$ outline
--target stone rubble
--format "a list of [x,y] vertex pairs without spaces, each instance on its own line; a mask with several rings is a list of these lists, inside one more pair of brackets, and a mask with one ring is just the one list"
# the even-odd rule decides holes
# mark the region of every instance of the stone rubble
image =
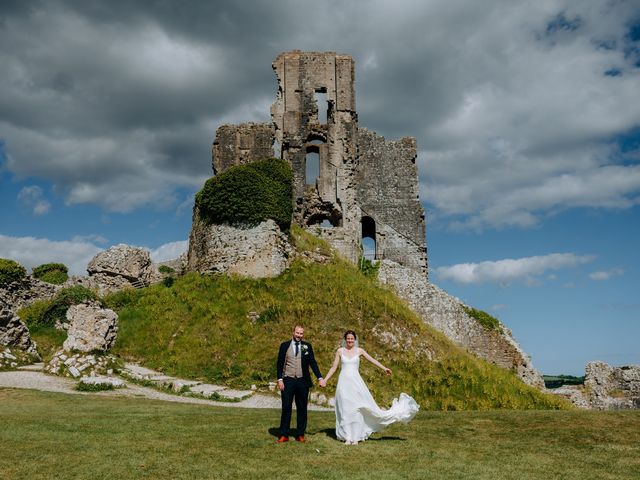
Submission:
[[118,328],[118,315],[112,310],[100,307],[99,303],[91,302],[70,306],[66,315],[68,322],[68,336],[63,345],[64,350],[70,351],[75,350],[83,352],[100,351],[107,351],[112,347],[116,340]]
[[585,368],[585,378],[584,385],[566,385],[556,389],[548,389],[547,392],[566,398],[579,408],[601,410],[640,409],[640,365],[633,365],[618,367],[613,367],[604,362],[598,361],[588,362]]
[[115,356],[111,355],[98,355],[89,353],[71,352],[62,349],[55,353],[49,363],[44,366],[44,371],[51,374],[75,378],[87,376],[106,375],[113,374],[114,368],[118,362]]
[[34,355],[29,354],[22,350],[16,349],[13,350],[7,347],[7,348],[0,349],[0,370],[12,369],[16,369],[20,368],[20,366],[31,363],[34,359]]

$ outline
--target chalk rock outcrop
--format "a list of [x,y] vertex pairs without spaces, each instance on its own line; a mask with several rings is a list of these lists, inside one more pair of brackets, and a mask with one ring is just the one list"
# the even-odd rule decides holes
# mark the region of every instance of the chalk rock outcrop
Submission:
[[377,277],[381,283],[391,286],[402,299],[427,323],[443,333],[451,340],[479,357],[506,369],[513,370],[525,383],[538,388],[544,388],[544,382],[541,375],[533,366],[530,360],[512,336],[511,332],[502,325],[500,329],[488,330],[465,312],[463,303],[428,281],[424,274],[388,260],[382,260]]
[[4,305],[0,304],[0,347],[14,347],[33,355],[37,355],[35,342],[31,340],[30,334],[27,326],[21,321],[19,317]]
[[69,323],[68,330],[68,336],[63,345],[64,350],[68,351],[73,350],[77,350],[83,352],[89,352],[97,350],[106,351],[112,347],[116,340],[118,327],[118,317],[116,313],[109,309],[101,308],[97,303],[85,303],[69,307],[66,315]]
[[134,281],[139,279],[146,280],[150,278],[152,272],[150,255],[147,250],[123,244],[119,244],[97,254],[88,264],[87,269],[89,275],[105,274],[111,276],[119,276],[129,280]]
[[110,292],[133,286],[145,286],[162,278],[157,269],[157,265],[152,263],[149,252],[145,249],[134,247],[124,244],[119,244],[97,254],[87,265],[88,277],[74,277],[67,283],[82,285],[89,288],[98,290],[101,295]]
[[246,228],[240,228],[227,225],[206,225],[195,212],[192,229],[190,234],[187,267],[187,271],[197,271],[201,273],[221,273],[236,274],[253,278],[274,277],[280,275],[287,267],[293,250],[286,237],[273,220],[267,220],[254,227]]
[[548,392],[566,398],[579,408],[601,410],[640,409],[640,365],[634,365],[618,367],[613,367],[604,362],[595,361],[587,364],[585,368],[585,378],[584,385],[568,385],[555,389],[549,389]]

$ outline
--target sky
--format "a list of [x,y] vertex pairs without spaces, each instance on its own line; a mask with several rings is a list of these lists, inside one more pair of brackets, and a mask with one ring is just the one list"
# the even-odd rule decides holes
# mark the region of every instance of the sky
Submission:
[[218,125],[268,119],[277,86],[271,63],[279,53],[296,49],[351,54],[356,62],[356,106],[360,124],[390,139],[416,136],[421,197],[426,213],[430,280],[468,304],[491,313],[505,323],[542,373],[583,375],[585,363],[598,359],[614,365],[640,364],[640,46],[640,0],[449,1],[167,1],[1,1],[0,10],[0,257],[16,259],[28,268],[50,262],[64,262],[74,274],[83,274],[87,263],[97,252],[119,243],[147,247],[156,261],[174,258],[187,248],[194,194],[212,174],[210,148]]

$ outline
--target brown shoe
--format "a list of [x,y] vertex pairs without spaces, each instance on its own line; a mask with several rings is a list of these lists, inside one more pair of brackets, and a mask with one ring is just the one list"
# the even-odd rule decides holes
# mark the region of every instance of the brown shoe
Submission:
[[300,435],[295,437],[296,441],[304,443],[305,442],[305,438],[304,435]]
[[289,438],[285,436],[280,436],[278,440],[277,439],[277,443],[284,443],[289,441]]

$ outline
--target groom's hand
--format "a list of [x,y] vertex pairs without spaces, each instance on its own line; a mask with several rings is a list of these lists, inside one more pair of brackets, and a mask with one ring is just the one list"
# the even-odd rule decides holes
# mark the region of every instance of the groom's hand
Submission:
[[325,386],[326,388],[327,383],[325,379],[324,378],[319,380],[319,386],[324,388]]
[[280,391],[284,391],[284,383],[282,379],[278,379],[277,383]]

